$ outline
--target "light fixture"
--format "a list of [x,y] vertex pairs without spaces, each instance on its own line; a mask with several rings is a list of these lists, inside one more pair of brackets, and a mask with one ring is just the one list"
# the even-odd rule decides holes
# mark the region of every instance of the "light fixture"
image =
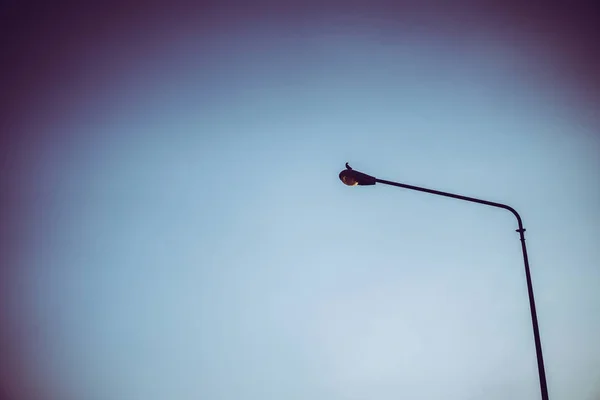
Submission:
[[369,185],[375,185],[378,180],[374,177],[352,169],[347,162],[346,164],[346,169],[341,171],[339,175],[340,180],[347,186],[353,186],[362,185],[360,186]]

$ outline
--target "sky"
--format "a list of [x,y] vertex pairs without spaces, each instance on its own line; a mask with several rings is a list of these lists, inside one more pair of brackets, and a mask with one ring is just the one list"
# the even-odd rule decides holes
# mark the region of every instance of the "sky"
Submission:
[[[2,344],[10,355],[2,365],[2,383],[8,395],[90,400],[228,399],[524,399],[539,398],[539,383],[521,250],[515,217],[503,210],[388,186],[346,187],[337,178],[345,163],[375,177],[511,204],[521,215],[525,226],[550,398],[596,400],[600,394],[600,241],[600,125],[583,78],[569,75],[560,53],[543,34],[476,20],[463,24],[430,10],[395,18],[384,13],[314,12],[300,15],[186,12],[129,11],[88,28],[84,18],[65,25],[69,35],[43,36],[56,27],[40,24],[36,58],[48,51],[58,60],[43,74],[24,71],[14,88],[4,145],[3,198],[11,206],[2,234],[8,261],[3,268]],[[69,37],[68,45],[51,47],[58,37]]]

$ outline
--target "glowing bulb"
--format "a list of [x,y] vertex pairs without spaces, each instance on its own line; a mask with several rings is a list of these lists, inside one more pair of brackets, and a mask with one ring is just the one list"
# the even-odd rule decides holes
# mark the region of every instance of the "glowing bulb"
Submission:
[[344,174],[341,178],[342,182],[346,185],[351,186],[357,186],[358,184],[358,180],[353,176],[347,175],[349,174]]

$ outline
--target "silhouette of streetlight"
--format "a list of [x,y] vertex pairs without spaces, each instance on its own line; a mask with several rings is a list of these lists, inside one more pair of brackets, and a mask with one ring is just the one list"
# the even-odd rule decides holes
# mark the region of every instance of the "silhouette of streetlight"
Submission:
[[515,209],[507,205],[475,198],[425,188],[396,182],[379,179],[373,176],[354,170],[346,162],[346,169],[341,171],[339,175],[340,180],[346,185],[351,186],[369,186],[378,183],[443,196],[504,209],[508,210],[516,217],[518,224],[518,229],[515,231],[520,234],[520,238],[524,263],[531,316],[535,345],[539,377],[541,396],[542,400],[549,400],[542,351],[536,308],[526,247],[522,219]]

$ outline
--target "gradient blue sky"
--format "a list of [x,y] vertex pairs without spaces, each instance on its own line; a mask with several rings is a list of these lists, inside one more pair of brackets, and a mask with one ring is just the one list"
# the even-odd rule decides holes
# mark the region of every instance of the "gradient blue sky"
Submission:
[[340,183],[337,176],[347,160],[356,169],[387,179],[450,191],[510,204],[520,212],[525,224],[551,399],[595,400],[600,378],[600,211],[600,141],[595,126],[563,81],[556,79],[544,49],[485,30],[448,36],[417,24],[384,29],[366,20],[340,18],[295,24],[263,20],[215,29],[173,29],[153,37],[131,34],[109,43],[96,42],[79,52],[64,81],[54,83],[32,104],[26,128],[47,139],[29,145],[36,163],[24,185],[28,194],[24,224],[27,239],[15,303],[34,330],[23,338],[40,373],[69,399],[111,400],[206,399],[528,399],[539,398],[535,353],[516,221],[509,212],[385,186],[349,188]]

